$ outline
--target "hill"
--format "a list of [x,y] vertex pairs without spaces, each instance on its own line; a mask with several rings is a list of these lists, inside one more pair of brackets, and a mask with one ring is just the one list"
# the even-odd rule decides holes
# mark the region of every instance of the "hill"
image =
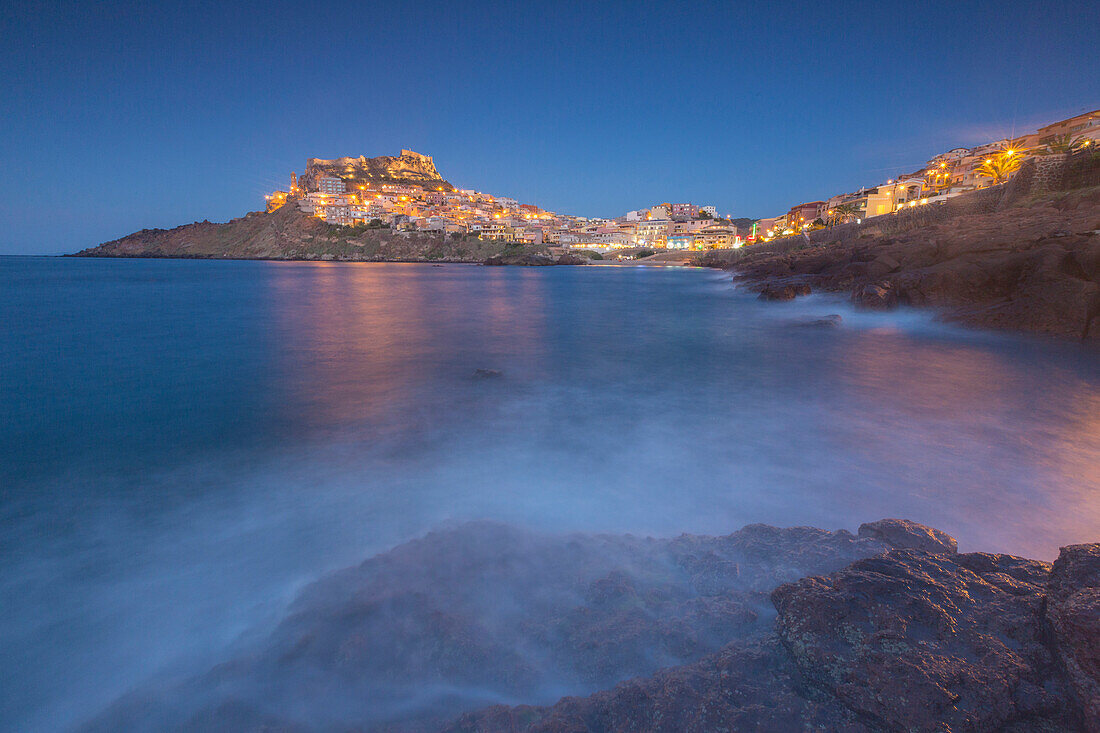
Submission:
[[510,246],[504,241],[483,241],[474,237],[447,235],[439,233],[397,233],[387,228],[373,229],[368,227],[332,225],[300,211],[292,200],[289,204],[269,213],[253,212],[225,223],[198,222],[169,229],[144,229],[124,237],[79,252],[72,256],[91,257],[140,257],[373,261],[433,261],[482,262],[491,256],[519,252],[542,253],[544,248]]

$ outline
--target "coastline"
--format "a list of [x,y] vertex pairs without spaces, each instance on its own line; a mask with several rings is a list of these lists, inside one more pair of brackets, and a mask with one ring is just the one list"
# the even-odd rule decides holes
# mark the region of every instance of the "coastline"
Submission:
[[900,305],[934,308],[943,320],[973,327],[1029,333],[1100,344],[1100,186],[1086,189],[1022,198],[1013,197],[1012,189],[983,191],[951,201],[931,211],[920,209],[895,216],[813,232],[813,236],[794,237],[745,248],[732,255],[704,258],[697,264],[731,270],[736,281],[749,287],[765,300],[789,300],[816,290],[847,294],[858,308],[887,309]]
[[288,204],[272,212],[253,212],[225,223],[197,222],[169,229],[147,229],[63,256],[86,258],[145,258],[343,262],[405,262],[481,264],[494,257],[549,256],[549,249],[540,245],[519,245],[502,241],[420,232],[395,233],[387,229],[354,228],[328,224]]

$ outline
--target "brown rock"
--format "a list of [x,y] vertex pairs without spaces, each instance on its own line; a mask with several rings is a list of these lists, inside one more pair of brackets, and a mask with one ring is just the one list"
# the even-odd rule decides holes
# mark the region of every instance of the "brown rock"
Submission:
[[1046,615],[1055,635],[1058,657],[1066,672],[1077,700],[1083,709],[1086,729],[1092,733],[1100,730],[1100,544],[1065,546],[1054,564],[1048,585]]
[[862,307],[889,308],[899,303],[940,308],[949,320],[999,329],[1015,329],[1076,339],[1100,339],[1100,247],[1095,232],[1100,216],[1100,196],[1095,189],[1083,189],[1034,199],[1020,199],[1017,204],[1005,207],[995,191],[977,191],[909,216],[882,217],[864,225],[821,235],[840,238],[839,243],[794,250],[776,244],[747,246],[734,266],[738,278],[764,291],[773,290],[780,299],[791,297],[783,289],[793,274],[815,290],[850,292],[855,303]]
[[785,301],[792,300],[801,295],[807,295],[811,293],[811,287],[804,283],[782,283],[778,284],[769,284],[762,288],[757,299],[773,301]]
[[771,596],[779,613],[776,626],[778,635],[800,671],[811,682],[877,728],[894,731],[1072,730],[1076,727],[1075,714],[1044,642],[1039,615],[1048,565],[1009,556],[979,555],[970,563],[970,556],[934,555],[917,550],[897,550],[881,557],[859,561],[833,576],[806,579],[778,588]]
[[873,278],[880,278],[899,269],[900,263],[890,255],[884,254],[877,257],[867,265],[867,274]]
[[[857,563],[831,576],[800,580],[772,592],[778,614],[775,633],[736,642],[692,664],[664,670],[584,698],[568,697],[550,707],[494,707],[465,715],[443,730],[456,733],[508,730],[565,733],[597,731],[870,731],[1009,732],[1094,730],[1073,696],[1050,647],[1042,620],[1043,597],[1052,566],[1016,557],[981,553],[938,555],[908,548]],[[1096,581],[1095,559],[1100,555],[1100,545],[1064,551],[1059,581],[1051,581],[1052,594],[1071,600]],[[1087,624],[1073,633],[1092,661],[1091,614],[1084,614]],[[913,525],[913,535],[924,540],[938,535]],[[866,525],[885,528],[901,526],[885,521]]]
[[941,531],[905,519],[883,519],[878,521],[862,524],[858,530],[858,536],[877,539],[895,548],[907,548],[923,550],[932,553],[954,555],[957,551],[957,541],[949,535]]
[[852,299],[855,304],[864,308],[873,309],[889,309],[897,306],[898,301],[897,292],[891,283],[884,281],[877,284],[868,284],[856,289],[853,293]]

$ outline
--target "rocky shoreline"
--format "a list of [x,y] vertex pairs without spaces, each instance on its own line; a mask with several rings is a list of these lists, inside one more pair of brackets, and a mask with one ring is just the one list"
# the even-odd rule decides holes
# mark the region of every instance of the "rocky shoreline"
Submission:
[[270,212],[253,212],[225,223],[197,222],[170,229],[145,229],[70,255],[75,257],[251,260],[426,263],[509,264],[532,265],[583,264],[585,260],[570,255],[553,259],[545,246],[519,244],[438,233],[412,232],[395,233],[388,228],[350,227],[330,225],[289,205]]
[[911,521],[888,519],[862,525],[857,533],[752,525],[726,536],[655,539],[621,535],[545,535],[485,521],[438,530],[308,586],[266,641],[196,678],[135,691],[106,711],[84,730],[271,731],[664,731],[825,729],[847,731],[1099,731],[1100,711],[1100,544],[1066,546],[1053,564],[1005,555],[957,552],[954,538]]
[[930,211],[919,209],[865,223],[814,232],[812,237],[796,237],[746,248],[735,259],[707,258],[700,263],[731,269],[738,281],[759,292],[762,299],[787,300],[815,291],[847,293],[858,307],[887,308],[903,305],[936,308],[945,320],[978,327],[1008,330],[1100,343],[1100,187],[1036,196],[1018,195],[1009,187],[962,196]]

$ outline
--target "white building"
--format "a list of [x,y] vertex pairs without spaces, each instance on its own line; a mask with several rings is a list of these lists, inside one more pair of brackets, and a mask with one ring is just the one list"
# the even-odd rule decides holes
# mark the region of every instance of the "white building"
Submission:
[[346,190],[346,185],[344,180],[338,177],[326,175],[322,175],[319,179],[318,184],[318,192],[328,194],[343,194]]

